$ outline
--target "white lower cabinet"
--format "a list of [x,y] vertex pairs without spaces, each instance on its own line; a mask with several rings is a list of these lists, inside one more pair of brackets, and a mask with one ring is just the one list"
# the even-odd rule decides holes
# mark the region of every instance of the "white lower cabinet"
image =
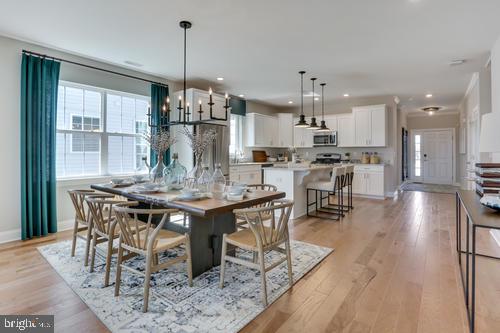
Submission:
[[384,188],[385,182],[385,169],[384,165],[356,165],[354,170],[353,189],[353,194],[362,195],[381,197],[385,197],[385,192]]
[[260,165],[236,165],[230,167],[229,174],[229,180],[232,181],[247,184],[247,185],[254,184],[262,184],[262,170]]

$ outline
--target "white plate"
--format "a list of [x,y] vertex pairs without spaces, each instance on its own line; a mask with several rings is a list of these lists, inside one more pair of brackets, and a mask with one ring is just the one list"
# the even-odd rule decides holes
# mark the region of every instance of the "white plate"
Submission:
[[189,195],[183,194],[177,196],[175,200],[184,201],[191,201],[200,200],[208,197],[203,193],[196,193],[194,194],[187,194]]

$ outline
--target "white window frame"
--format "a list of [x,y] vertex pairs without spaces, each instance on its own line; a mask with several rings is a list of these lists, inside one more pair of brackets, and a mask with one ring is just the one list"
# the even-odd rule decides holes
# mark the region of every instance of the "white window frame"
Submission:
[[229,115],[231,117],[235,116],[236,122],[236,129],[235,140],[236,138],[235,147],[235,152],[230,152],[230,158],[235,158],[235,154],[236,155],[243,152],[244,146],[243,140],[244,136],[244,120],[245,116],[233,114]]
[[[140,137],[140,134],[135,134],[116,132],[107,132],[107,93],[119,95],[122,97],[128,97],[136,99],[141,99],[148,102],[150,105],[151,97],[147,96],[109,89],[93,86],[68,81],[60,80],[58,85],[72,88],[89,90],[101,93],[101,115],[100,130],[98,131],[94,130],[88,131],[83,130],[84,126],[84,116],[82,116],[82,130],[62,129],[56,128],[56,133],[69,134],[78,133],[82,133],[96,134],[100,135],[100,160],[99,167],[100,173],[93,175],[67,176],[57,176],[57,179],[62,181],[67,180],[78,179],[97,178],[115,176],[126,176],[134,174],[135,172],[130,173],[114,174],[109,173],[108,168],[108,140],[110,135],[125,137]],[[69,140],[70,150],[72,153],[72,140]],[[70,126],[72,126],[72,118],[75,114],[70,114],[71,120]],[[148,154],[148,161],[149,159],[149,150],[147,150]],[[135,123],[134,125],[134,132],[135,130]]]

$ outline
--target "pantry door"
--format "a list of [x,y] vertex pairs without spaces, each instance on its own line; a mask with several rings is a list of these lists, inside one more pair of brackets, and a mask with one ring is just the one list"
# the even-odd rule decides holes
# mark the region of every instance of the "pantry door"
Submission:
[[412,176],[413,181],[432,184],[453,184],[454,166],[454,129],[440,129],[438,130],[416,130],[412,131]]

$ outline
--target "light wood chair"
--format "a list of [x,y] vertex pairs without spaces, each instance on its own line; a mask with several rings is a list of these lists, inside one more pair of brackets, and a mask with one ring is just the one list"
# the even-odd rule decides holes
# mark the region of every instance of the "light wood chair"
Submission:
[[92,220],[91,215],[89,212],[88,206],[85,202],[85,198],[89,196],[95,196],[112,198],[115,195],[100,193],[90,189],[80,189],[78,190],[69,190],[68,193],[75,209],[75,216],[72,239],[71,256],[75,256],[77,238],[84,240],[86,244],[85,252],[84,265],[88,267],[88,261],[90,244],[92,237]]
[[[274,185],[268,184],[250,184],[252,185],[247,185],[247,188],[254,190],[270,191],[275,192],[279,189]],[[236,225],[238,229],[247,229],[248,225],[245,216],[240,215],[236,215]],[[254,208],[267,207],[272,203],[270,202],[266,202],[261,204],[253,206],[251,207]],[[263,219],[268,220],[272,217],[269,215]]]
[[[121,199],[111,198],[106,198],[89,196],[85,199],[89,208],[93,223],[92,234],[90,272],[94,272],[95,257],[98,249],[97,245],[101,243],[107,242],[107,250],[103,255],[105,258],[105,273],[104,286],[108,286],[110,273],[112,255],[117,252],[117,249],[113,247],[113,240],[119,238],[119,228],[117,228],[117,221],[113,211],[113,206],[120,203],[124,203],[128,202]],[[145,227],[144,222],[143,225]]]
[[[126,204],[119,204],[114,207],[115,214],[120,226],[120,237],[118,251],[118,258],[115,289],[115,296],[119,296],[122,268],[139,275],[144,276],[144,294],[143,313],[148,311],[149,290],[151,274],[164,269],[172,265],[181,261],[186,261],[189,286],[192,286],[192,274],[191,251],[189,234],[180,234],[169,230],[161,229],[171,214],[179,212],[174,209],[143,209],[131,208],[138,203],[128,203]],[[146,260],[145,272],[141,272],[126,265],[122,262],[136,255],[144,255]],[[158,254],[182,245],[185,247],[185,254],[164,262],[160,263]],[[138,219],[138,215],[147,216],[146,228],[142,230],[141,225]],[[161,217],[161,220],[154,229],[152,223],[153,217]],[[124,251],[129,253],[124,257]]]
[[[246,266],[251,268],[260,270],[261,274],[261,286],[262,290],[261,295],[263,304],[267,306],[267,296],[266,273],[287,260],[289,284],[291,288],[293,284],[292,266],[288,225],[290,215],[293,204],[293,200],[274,200],[268,206],[257,208],[251,208],[234,210],[235,214],[244,216],[250,228],[241,230],[231,234],[224,234],[223,239],[220,274],[220,288],[223,288],[224,283],[225,267],[227,261]],[[233,256],[227,254],[227,244],[258,254],[258,263]],[[277,261],[266,267],[264,259],[265,252],[274,251],[272,250],[285,254],[285,257]],[[263,216],[271,216],[270,225],[265,227]],[[284,243],[285,249],[280,247]]]

